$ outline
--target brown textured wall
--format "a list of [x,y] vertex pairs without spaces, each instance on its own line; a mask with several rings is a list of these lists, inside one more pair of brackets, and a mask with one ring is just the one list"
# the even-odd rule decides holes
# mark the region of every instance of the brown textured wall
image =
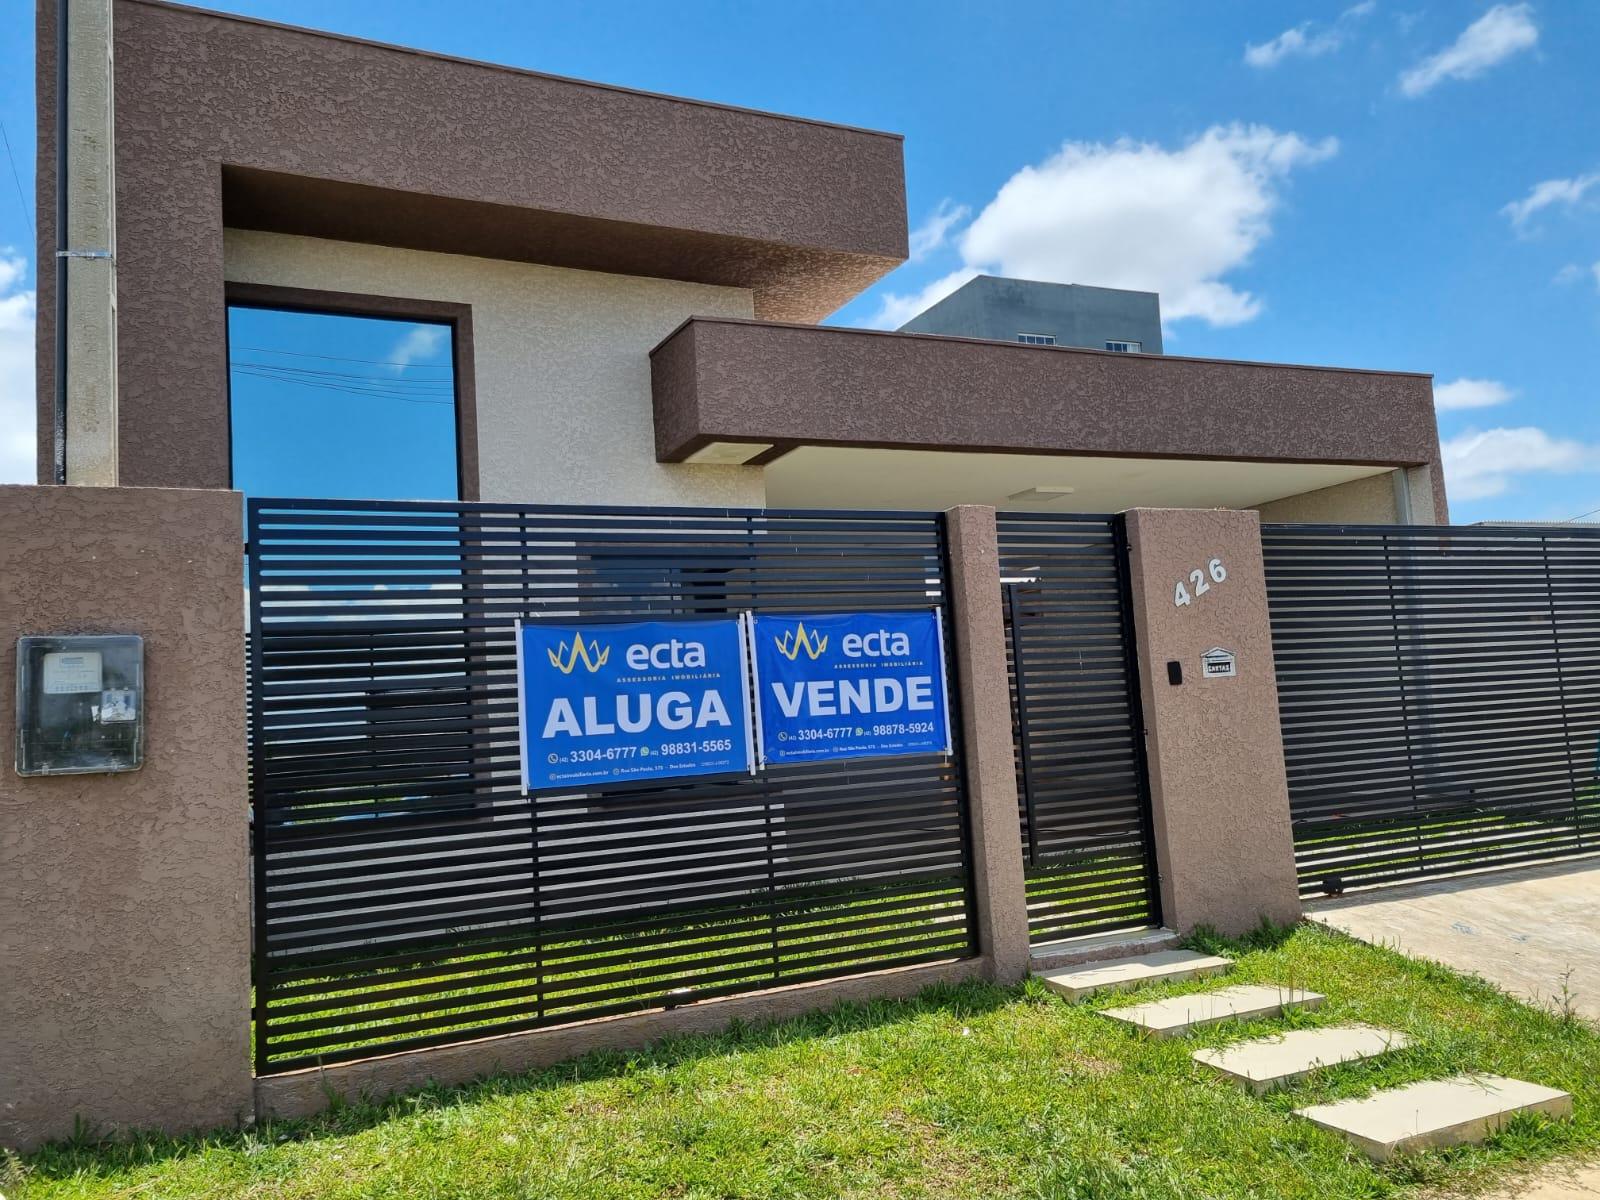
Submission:
[[984,506],[957,506],[946,513],[950,565],[949,618],[955,645],[955,670],[962,727],[980,949],[987,959],[991,978],[1013,983],[1027,974],[1030,953],[1015,754],[997,540],[995,510]]
[[[249,968],[240,498],[227,492],[0,486],[0,1144],[20,1147],[71,1134],[78,1115],[100,1130],[146,1127],[174,1130],[226,1124],[250,1115]],[[145,637],[146,755],[143,769],[128,774],[25,778],[15,774],[14,651],[19,635],[138,633]]]
[[[222,228],[231,208],[250,227],[693,280],[707,272],[743,276],[702,280],[752,287],[760,314],[817,320],[907,256],[901,140],[896,136],[595,85],[141,0],[115,0],[121,446],[124,484],[215,487],[227,485]],[[49,123],[54,0],[38,0],[41,246],[53,237],[47,182],[53,171]],[[41,290],[40,347],[52,337],[48,290]],[[41,397],[49,396],[48,353],[41,355]]]
[[[1219,510],[1133,509],[1128,514],[1132,591],[1164,923],[1185,932],[1202,923],[1234,935],[1250,930],[1264,916],[1278,923],[1296,920],[1300,912],[1258,517],[1254,512]],[[1238,655],[1238,677],[1207,679],[1201,675],[1201,654],[1219,645]],[[1220,557],[1228,577],[1197,596],[1189,572],[1207,569],[1210,559]],[[1166,672],[1170,659],[1182,663],[1183,683],[1173,687]],[[1181,581],[1192,592],[1189,605],[1175,604],[1175,585]]]
[[[987,341],[696,317],[658,347],[652,358],[658,459],[675,462],[711,440],[959,448],[1012,451],[1406,465],[1438,462],[1438,445],[1429,376],[1024,346]],[[676,343],[691,338],[692,354],[682,354]]]

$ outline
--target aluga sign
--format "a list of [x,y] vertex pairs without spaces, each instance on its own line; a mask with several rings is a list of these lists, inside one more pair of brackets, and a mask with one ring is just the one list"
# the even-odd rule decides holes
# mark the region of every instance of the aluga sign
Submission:
[[739,620],[720,620],[594,624],[520,623],[517,630],[519,715],[524,787],[531,791],[558,788],[581,790],[601,784],[753,771],[754,754],[748,710],[748,682]]

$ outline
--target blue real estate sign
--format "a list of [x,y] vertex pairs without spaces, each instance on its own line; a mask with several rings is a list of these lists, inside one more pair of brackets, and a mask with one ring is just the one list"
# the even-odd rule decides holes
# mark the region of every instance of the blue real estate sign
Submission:
[[753,742],[748,711],[748,687],[741,624],[737,619],[720,620],[591,624],[524,623],[517,630],[519,709],[524,787],[531,791],[565,788],[576,790],[673,777],[753,771]]
[[757,729],[761,764],[950,752],[950,739],[941,624],[936,610],[777,616],[756,615],[751,618],[754,672],[757,694]]

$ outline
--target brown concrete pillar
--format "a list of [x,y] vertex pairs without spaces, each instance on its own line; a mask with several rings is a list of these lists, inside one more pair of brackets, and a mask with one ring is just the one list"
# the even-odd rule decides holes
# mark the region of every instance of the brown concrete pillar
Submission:
[[[21,1149],[71,1134],[77,1117],[100,1133],[137,1128],[179,1131],[250,1119],[253,1086],[248,1054],[250,1004],[241,509],[238,493],[182,490],[0,486],[0,1145]],[[21,635],[124,633],[144,636],[145,755],[142,768],[129,773],[22,777],[16,773],[16,642]]]
[[[1253,511],[1137,509],[1127,512],[1132,588],[1164,923],[1183,932],[1203,923],[1230,935],[1245,932],[1264,918],[1287,923],[1300,915],[1258,516]],[[1208,650],[1232,653],[1234,674],[1226,674],[1226,660],[1207,660]],[[1181,683],[1170,682],[1171,663],[1181,672]]]
[[1013,983],[1028,973],[1029,941],[1016,772],[994,508],[962,505],[946,513],[950,566],[947,591],[954,644],[970,815],[979,943],[991,979]]

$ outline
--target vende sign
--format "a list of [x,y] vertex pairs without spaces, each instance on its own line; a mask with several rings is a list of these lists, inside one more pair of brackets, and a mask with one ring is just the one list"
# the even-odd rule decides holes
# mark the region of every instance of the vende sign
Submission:
[[762,765],[836,759],[950,752],[950,739],[941,624],[937,609],[904,612],[801,614],[785,616],[754,615],[750,620],[759,753]]
[[517,628],[519,716],[524,788],[584,790],[609,784],[682,776],[724,774],[753,771],[753,744],[748,709],[748,680],[740,620],[721,620],[592,624],[522,623]]

